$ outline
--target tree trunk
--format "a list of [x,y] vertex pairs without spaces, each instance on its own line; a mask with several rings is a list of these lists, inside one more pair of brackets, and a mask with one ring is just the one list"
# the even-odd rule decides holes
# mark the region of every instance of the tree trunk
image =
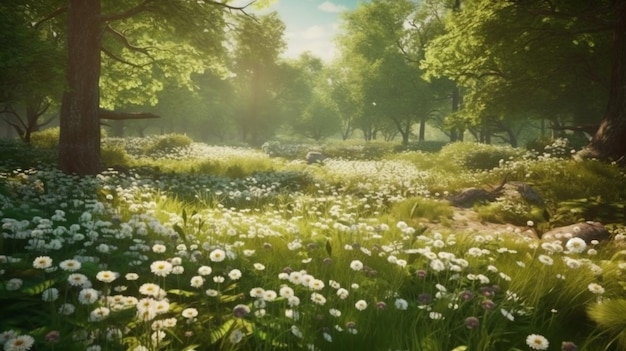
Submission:
[[100,0],[69,0],[68,13],[68,47],[67,90],[64,94],[61,108],[60,123],[59,157],[58,162],[59,168],[67,174],[88,175],[96,174],[101,170],[100,153],[99,91],[100,59],[102,24],[98,17],[101,11]]
[[622,2],[618,2],[618,7],[616,13],[618,17],[616,22],[613,39],[614,43],[613,63],[608,103],[604,118],[587,148],[580,153],[582,157],[617,161],[622,164],[625,164],[626,152],[626,4]]

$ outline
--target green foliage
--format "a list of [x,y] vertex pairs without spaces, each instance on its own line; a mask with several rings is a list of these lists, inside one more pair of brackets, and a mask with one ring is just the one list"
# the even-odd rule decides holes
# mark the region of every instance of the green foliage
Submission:
[[489,170],[496,168],[504,162],[510,160],[515,159],[520,157],[522,153],[519,149],[504,146],[484,144],[456,142],[444,146],[440,152],[439,157],[445,159],[447,158],[467,169],[472,171]]
[[603,301],[589,305],[587,309],[587,313],[592,320],[613,336],[614,336],[617,343],[621,348],[626,348],[626,299],[611,299],[613,300]]
[[381,159],[393,152],[394,145],[390,143],[381,141],[370,141],[366,142],[362,141],[352,141],[346,142],[329,143],[322,146],[322,151],[327,157],[351,160],[376,160]]
[[416,224],[422,221],[426,220],[434,222],[438,222],[449,223],[453,216],[454,211],[450,204],[444,201],[434,199],[419,197],[410,198],[392,205],[389,211],[389,215],[396,220],[402,220],[408,223]]
[[53,128],[48,128],[44,130],[36,132],[31,135],[31,143],[32,147],[39,149],[45,149],[49,150],[56,149],[58,146],[60,129],[58,126]]
[[441,141],[434,141],[427,140],[423,141],[411,142],[409,144],[403,145],[397,145],[394,149],[395,152],[416,151],[427,152],[432,153],[439,152],[449,142]]
[[182,134],[173,133],[171,134],[161,135],[154,140],[151,145],[147,146],[144,152],[149,155],[152,154],[164,153],[174,151],[173,150],[187,147],[193,143],[192,139],[186,135]]
[[103,145],[101,151],[101,158],[103,165],[108,166],[130,166],[130,157],[126,151],[122,146],[118,146],[108,147],[105,145]]

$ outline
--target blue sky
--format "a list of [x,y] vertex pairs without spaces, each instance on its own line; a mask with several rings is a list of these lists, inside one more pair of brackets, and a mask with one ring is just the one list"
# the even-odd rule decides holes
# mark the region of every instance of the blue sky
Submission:
[[309,51],[326,61],[330,61],[336,54],[333,38],[339,31],[340,12],[348,10],[354,10],[360,2],[366,0],[274,0],[273,4],[265,11],[276,11],[286,25],[285,36],[288,46],[284,56],[290,58],[297,58],[302,52]]

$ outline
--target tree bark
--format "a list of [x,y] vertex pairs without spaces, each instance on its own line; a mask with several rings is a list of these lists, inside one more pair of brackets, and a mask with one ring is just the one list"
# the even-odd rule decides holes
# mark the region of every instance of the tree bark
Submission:
[[612,71],[607,109],[603,120],[587,148],[581,152],[580,156],[588,158],[595,158],[606,160],[616,161],[622,164],[626,164],[626,51],[626,4],[623,2],[617,2],[617,7],[616,11],[617,19],[613,35],[614,49]]
[[68,47],[67,88],[62,101],[60,120],[60,133],[58,166],[65,174],[90,175],[96,174],[101,170],[100,149],[99,90],[101,36],[103,31],[103,24],[99,18],[101,7],[100,0],[69,0],[68,13]]

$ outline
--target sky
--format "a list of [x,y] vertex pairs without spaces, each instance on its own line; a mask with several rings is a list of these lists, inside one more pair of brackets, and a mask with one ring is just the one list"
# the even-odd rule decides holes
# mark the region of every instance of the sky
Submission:
[[327,62],[333,59],[336,54],[333,38],[339,30],[340,13],[347,10],[354,10],[362,0],[275,0],[266,11],[276,11],[286,26],[285,37],[287,48],[282,57],[296,58],[302,53],[307,51]]

